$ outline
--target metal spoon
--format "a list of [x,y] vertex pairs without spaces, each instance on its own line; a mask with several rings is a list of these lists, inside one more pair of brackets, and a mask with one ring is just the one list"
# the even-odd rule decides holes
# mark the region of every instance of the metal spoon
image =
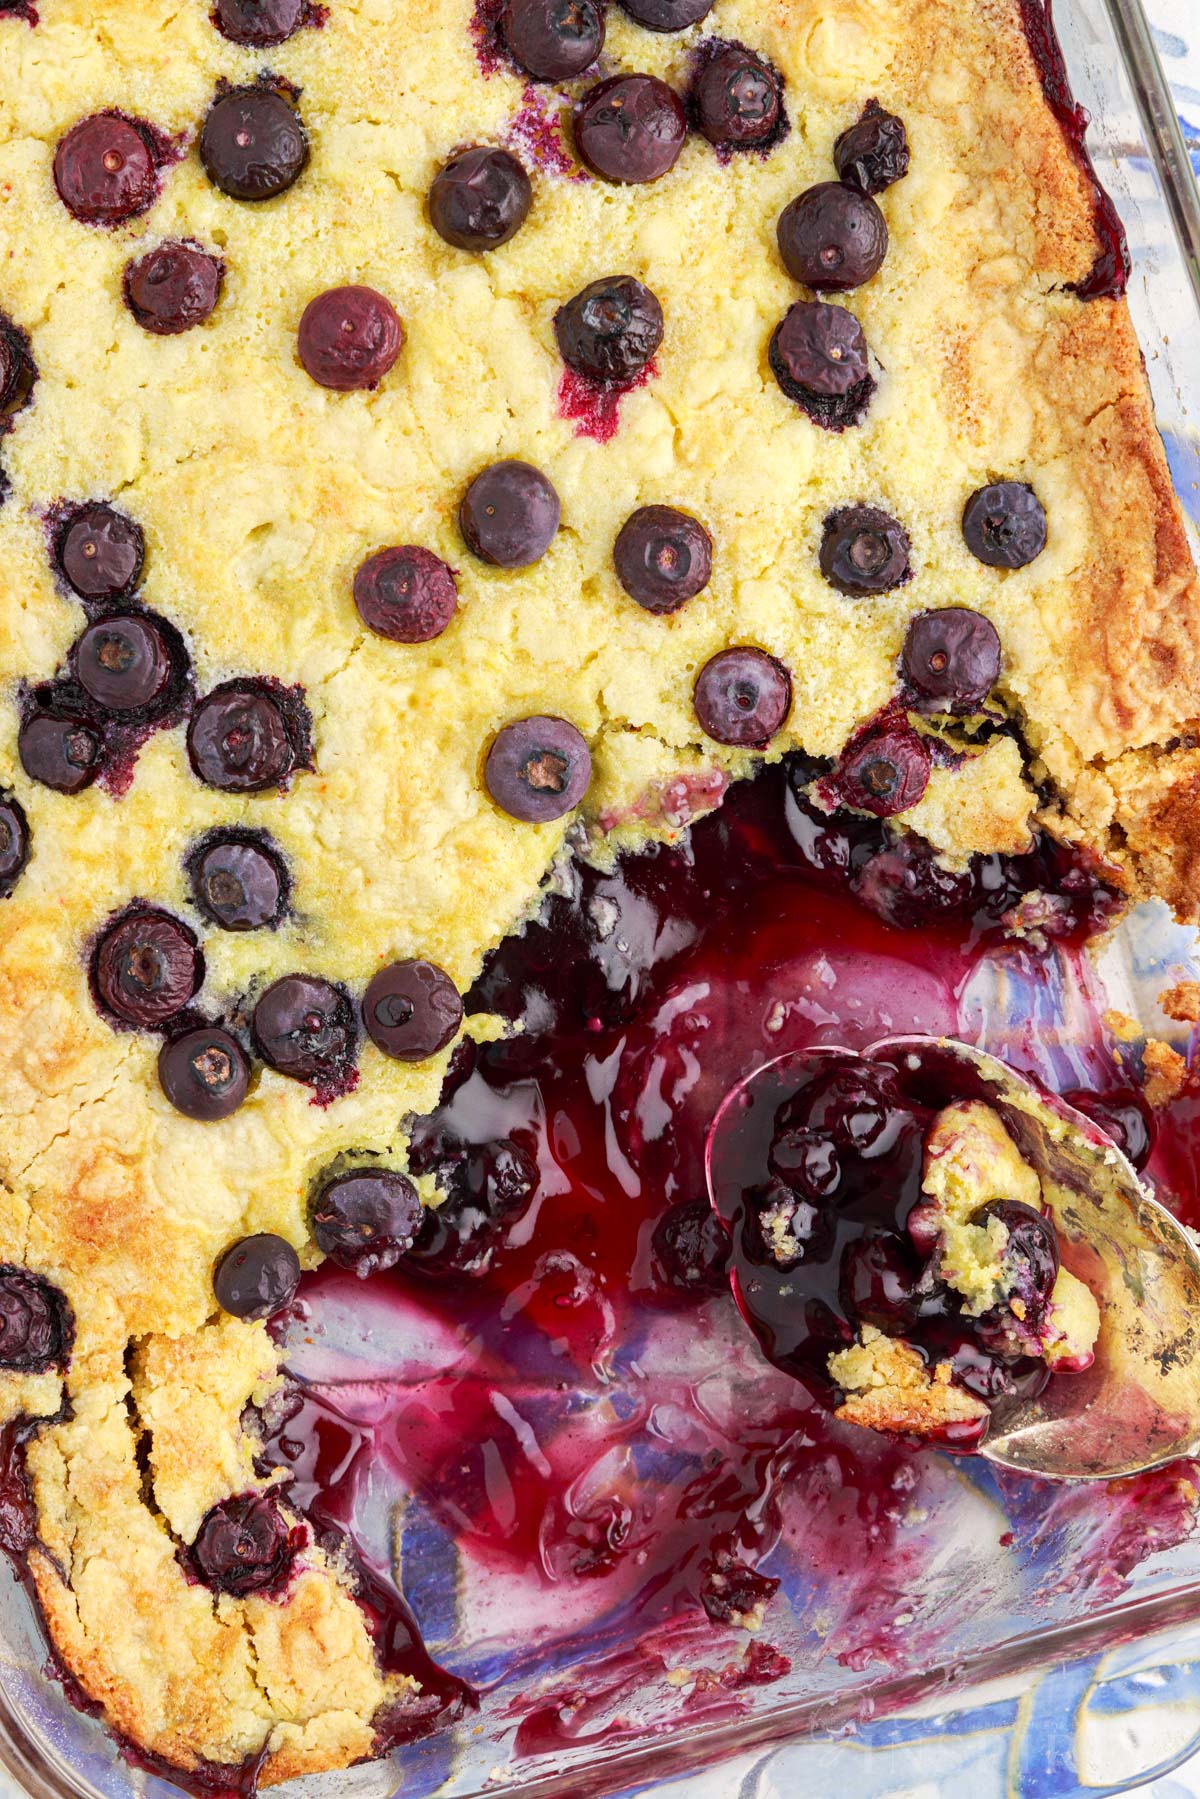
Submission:
[[[1018,1403],[999,1414],[978,1453],[1004,1467],[1051,1479],[1102,1479],[1135,1474],[1200,1451],[1200,1252],[1188,1233],[1144,1188],[1128,1161],[1092,1122],[1056,1098],[1052,1099],[1002,1061],[956,1040],[915,1036],[886,1039],[861,1052],[869,1059],[892,1062],[910,1076],[961,1063],[966,1097],[983,1097],[1003,1118],[1025,1159],[1036,1168],[1058,1234],[1063,1264],[1090,1287],[1100,1305],[1101,1325],[1091,1368],[1052,1379],[1039,1397]],[[762,1065],[727,1093],[709,1129],[706,1163],[710,1199],[718,1212],[728,1216],[729,1193],[723,1189],[722,1161],[732,1166],[730,1144],[758,1099],[775,1111],[785,1067],[829,1055],[828,1047],[793,1053]]]

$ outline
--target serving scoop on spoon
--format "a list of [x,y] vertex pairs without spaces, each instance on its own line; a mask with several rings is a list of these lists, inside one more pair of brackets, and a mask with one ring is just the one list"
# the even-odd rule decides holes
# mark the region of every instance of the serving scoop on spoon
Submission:
[[[1037,1173],[1058,1238],[1063,1265],[1090,1289],[1100,1308],[1100,1327],[1090,1367],[1052,1376],[1039,1393],[1009,1399],[998,1409],[978,1452],[1000,1466],[1051,1479],[1099,1479],[1127,1476],[1200,1452],[1200,1253],[1186,1230],[1145,1190],[1127,1159],[1091,1121],[990,1055],[955,1040],[913,1036],[884,1039],[861,1053],[865,1063],[891,1064],[909,1084],[930,1081],[941,1091],[984,1101],[1003,1121],[1024,1159]],[[749,1159],[761,1155],[765,1126],[787,1093],[789,1069],[801,1080],[837,1051],[821,1048],[792,1053],[761,1065],[727,1092],[709,1128],[705,1160],[710,1202],[727,1225],[738,1214]]]

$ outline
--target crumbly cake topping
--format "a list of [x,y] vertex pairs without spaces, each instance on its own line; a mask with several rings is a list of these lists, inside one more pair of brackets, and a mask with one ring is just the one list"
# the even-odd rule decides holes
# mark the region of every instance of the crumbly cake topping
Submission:
[[[6,1120],[0,1236],[5,1416],[52,1417],[28,1448],[41,1539],[32,1570],[56,1643],[86,1689],[129,1736],[185,1765],[270,1749],[266,1779],[356,1759],[396,1681],[380,1675],[348,1577],[258,1494],[240,1409],[275,1366],[262,1324],[318,1255],[414,1230],[405,1121],[433,1106],[462,1017],[461,1000],[488,949],[525,913],[575,821],[624,821],[617,842],[646,835],[656,793],[719,797],[724,781],[794,747],[833,764],[813,800],[904,820],[952,861],[1025,846],[1041,801],[997,704],[1015,716],[1066,810],[1060,828],[1114,854],[1184,911],[1193,909],[1197,585],[1123,304],[1077,297],[1098,254],[1090,189],[1045,105],[1013,0],[843,0],[770,14],[748,0],[581,5],[573,44],[539,5],[504,9],[285,0],[45,0],[40,19],[0,18],[0,414],[0,677],[0,1100]],[[295,1557],[277,1594],[223,1592],[194,1547],[208,1538]],[[339,1198],[314,1246],[312,1205],[359,1165],[395,1178]]]

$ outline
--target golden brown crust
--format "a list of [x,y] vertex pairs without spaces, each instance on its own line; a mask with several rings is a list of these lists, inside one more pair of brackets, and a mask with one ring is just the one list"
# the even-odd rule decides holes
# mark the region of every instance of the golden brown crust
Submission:
[[[270,1750],[264,1779],[344,1765],[369,1751],[373,1712],[391,1696],[341,1572],[317,1556],[282,1601],[220,1601],[185,1580],[176,1554],[211,1503],[256,1484],[240,1417],[275,1372],[261,1331],[217,1319],[210,1272],[224,1246],[253,1229],[280,1232],[309,1260],[308,1198],[319,1171],[351,1147],[403,1164],[405,1117],[434,1103],[446,1057],[412,1069],[364,1049],[356,1091],[322,1112],[303,1088],[263,1069],[238,1115],[215,1128],[183,1121],[158,1093],[155,1039],[114,1033],[94,1010],[84,973],[89,942],[109,913],[137,894],[191,919],[185,852],[215,824],[255,825],[276,835],[296,876],[296,912],[275,933],[207,933],[205,1004],[228,1010],[292,967],[362,986],[393,955],[431,956],[465,989],[488,948],[525,912],[568,827],[516,825],[481,793],[479,763],[498,724],[543,709],[570,715],[594,749],[587,819],[620,823],[619,841],[677,827],[752,762],[703,738],[690,705],[696,669],[729,643],[756,643],[789,665],[796,699],[772,754],[799,745],[827,757],[896,692],[896,657],[914,612],[964,602],[993,619],[1005,649],[1002,691],[1061,797],[1059,828],[1123,859],[1129,878],[1189,915],[1200,911],[1200,753],[1186,732],[1200,710],[1200,597],[1126,307],[1070,294],[1097,254],[1089,191],[1044,100],[1012,0],[721,0],[708,28],[754,45],[782,70],[796,127],[771,156],[720,163],[694,134],[670,177],[650,188],[610,188],[537,170],[531,223],[503,252],[473,260],[439,243],[423,216],[431,174],[461,141],[503,141],[529,102],[514,74],[479,75],[466,0],[344,1],[268,58],[299,90],[314,161],[292,192],[263,208],[226,200],[202,176],[194,136],[218,83],[254,80],[262,61],[217,36],[207,0],[54,0],[37,28],[0,18],[0,306],[30,335],[41,379],[1,449],[13,492],[0,510],[0,777],[30,814],[34,857],[0,917],[0,1257],[32,1266],[66,1291],[79,1331],[70,1373],[0,1380],[0,1416],[74,1414],[40,1431],[29,1456],[44,1543],[32,1570],[57,1648],[115,1727],[183,1765]],[[46,517],[60,501],[115,496],[146,528],[145,599],[185,633],[200,691],[247,672],[303,685],[315,719],[316,763],[287,793],[231,799],[196,783],[177,727],[144,745],[128,794],[55,795],[25,779],[15,751],[20,693],[62,666],[82,616],[51,575]],[[832,174],[831,143],[873,95],[907,121],[912,172],[881,198],[892,246],[880,276],[848,299],[878,359],[879,390],[860,430],[822,434],[776,389],[765,360],[770,331],[797,293],[774,251],[774,219],[793,193]],[[582,439],[558,413],[554,310],[585,282],[621,268],[660,295],[669,327],[653,382],[625,399],[614,445]],[[175,136],[184,152],[147,217],[109,233],[69,221],[50,179],[54,143],[79,116],[116,105]],[[314,292],[349,279],[379,285],[400,307],[408,338],[400,364],[375,395],[331,395],[311,384],[294,357],[296,322]],[[515,576],[470,561],[454,523],[462,486],[496,455],[523,455],[548,469],[564,501],[564,529],[540,565]],[[1013,740],[937,774],[912,821],[948,857],[1025,845],[1038,802]],[[424,542],[458,568],[461,610],[442,640],[409,648],[364,635],[349,597],[353,570],[368,551],[395,540]],[[644,615],[616,586],[611,543],[633,507],[660,501],[696,511],[718,546],[711,587],[670,620]],[[210,324],[169,341],[142,333],[120,304],[122,267],[139,248],[176,235],[221,247],[227,287]],[[915,579],[876,602],[848,601],[821,579],[815,553],[827,512],[855,501],[888,506],[911,532]],[[999,476],[1033,483],[1051,520],[1047,550],[1023,571],[986,570],[965,550],[959,522],[967,494]],[[606,55],[684,83],[695,39],[650,35],[613,10]],[[966,1398],[938,1378],[906,1389],[910,1429]]]

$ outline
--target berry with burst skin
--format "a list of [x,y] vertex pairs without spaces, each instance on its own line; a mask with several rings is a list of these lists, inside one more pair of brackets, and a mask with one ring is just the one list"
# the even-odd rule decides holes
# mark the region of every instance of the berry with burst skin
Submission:
[[564,361],[571,368],[593,380],[603,382],[629,382],[647,366],[662,343],[664,328],[663,311],[655,295],[633,276],[611,276],[595,280],[558,310],[554,323],[557,344]]
[[834,161],[840,180],[870,195],[877,194],[905,176],[909,169],[910,155],[905,128],[902,119],[885,111],[875,99],[868,101],[860,118],[840,135],[834,145]]

